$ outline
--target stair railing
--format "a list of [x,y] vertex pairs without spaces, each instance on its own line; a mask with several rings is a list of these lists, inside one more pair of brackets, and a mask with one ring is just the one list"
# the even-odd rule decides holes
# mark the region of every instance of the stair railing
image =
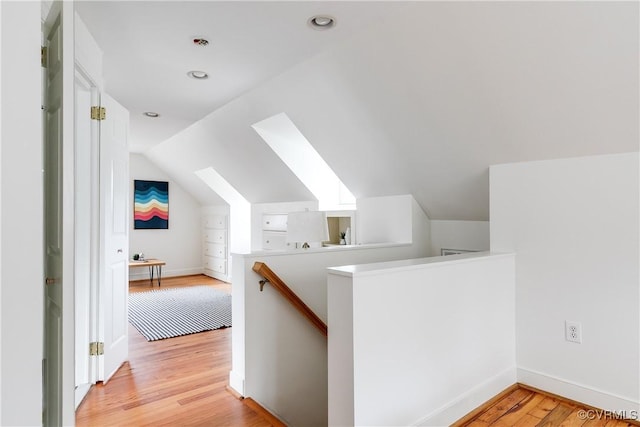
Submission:
[[260,291],[263,291],[264,285],[268,282],[306,318],[318,329],[323,336],[327,337],[327,326],[276,274],[265,264],[261,262],[255,262],[252,270],[264,278],[259,281],[260,287]]

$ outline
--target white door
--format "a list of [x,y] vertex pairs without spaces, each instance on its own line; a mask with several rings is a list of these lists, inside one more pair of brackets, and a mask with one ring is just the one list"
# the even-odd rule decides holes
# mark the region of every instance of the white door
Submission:
[[43,113],[44,165],[45,268],[44,359],[43,422],[44,426],[56,426],[62,424],[62,348],[62,303],[63,299],[62,274],[62,158],[63,150],[62,99],[63,87],[61,6],[58,2],[52,9],[43,28],[43,34],[48,58],[45,71]]
[[101,255],[100,306],[99,327],[104,343],[104,354],[98,379],[106,382],[128,358],[128,243],[129,189],[129,172],[128,129],[129,115],[128,111],[106,94],[101,94],[101,104],[106,110],[106,118],[100,122],[100,169]]

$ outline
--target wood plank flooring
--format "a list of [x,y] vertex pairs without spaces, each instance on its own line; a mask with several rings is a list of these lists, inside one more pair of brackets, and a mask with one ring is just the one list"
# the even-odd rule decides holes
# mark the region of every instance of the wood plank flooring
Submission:
[[[140,426],[155,425],[208,426],[245,426],[258,427],[275,425],[249,406],[226,390],[231,363],[231,328],[205,332],[148,343],[139,332],[130,326],[129,359],[106,385],[97,385],[93,387],[76,412],[76,425],[81,426]],[[200,275],[180,278],[162,278],[162,288],[181,287],[205,284],[230,293],[231,285]],[[137,281],[130,284],[130,293],[152,290],[149,281]]]
[[638,425],[638,423],[620,419],[613,414],[581,405],[571,401],[523,387],[517,387],[495,401],[489,404],[472,417],[453,424],[454,427],[509,427],[513,426],[522,427],[568,427],[572,426],[595,427],[626,427]]

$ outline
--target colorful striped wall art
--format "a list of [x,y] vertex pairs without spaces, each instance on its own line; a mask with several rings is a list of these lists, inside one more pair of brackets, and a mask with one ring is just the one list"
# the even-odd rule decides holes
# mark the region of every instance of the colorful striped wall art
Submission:
[[168,229],[168,182],[159,181],[134,180],[134,229]]

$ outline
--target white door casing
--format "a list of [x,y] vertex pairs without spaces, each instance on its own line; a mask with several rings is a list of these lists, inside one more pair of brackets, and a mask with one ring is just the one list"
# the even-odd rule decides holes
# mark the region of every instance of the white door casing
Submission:
[[99,284],[101,259],[100,228],[100,121],[90,118],[91,106],[100,106],[100,93],[103,89],[102,64],[102,52],[99,46],[80,17],[76,12],[74,18],[75,101],[76,105],[75,123],[76,137],[75,175],[76,195],[75,211],[76,215],[75,228],[76,243],[75,254],[75,329],[76,346],[75,369],[76,374],[75,391],[76,409],[91,385],[97,381],[102,358],[89,355],[90,343],[101,341],[98,325]]
[[99,227],[99,215],[96,207],[92,206],[92,199],[98,188],[98,178],[94,176],[94,170],[98,170],[97,158],[98,138],[98,122],[90,119],[91,106],[98,104],[99,95],[97,89],[86,75],[76,68],[75,89],[75,154],[75,255],[75,405],[76,409],[84,398],[94,380],[92,361],[89,352],[90,342],[96,338],[95,323],[92,317],[92,298],[97,279],[93,260],[98,258],[98,236],[93,232]]
[[101,104],[106,110],[106,119],[100,122],[100,181],[101,249],[99,319],[99,331],[104,343],[104,354],[98,378],[106,383],[128,357],[128,270],[129,196],[129,174],[128,129],[129,115],[128,111],[106,94],[101,94]]

